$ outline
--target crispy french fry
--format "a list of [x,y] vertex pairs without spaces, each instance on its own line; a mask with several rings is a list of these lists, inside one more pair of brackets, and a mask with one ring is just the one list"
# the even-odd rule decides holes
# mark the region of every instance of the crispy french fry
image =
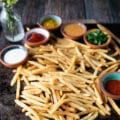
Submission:
[[[33,47],[26,46],[29,50],[31,58],[22,66],[19,66],[14,72],[15,74],[11,82],[11,86],[17,84],[16,93],[16,98],[15,102],[22,108],[22,112],[32,120],[46,120],[50,119],[59,120],[95,120],[98,115],[106,116],[111,114],[111,105],[115,111],[120,115],[120,109],[113,100],[104,96],[98,86],[99,84],[98,80],[102,75],[112,71],[120,71],[119,66],[120,68],[120,60],[117,60],[116,56],[111,55],[118,55],[118,48],[114,49],[114,53],[110,53],[111,48],[107,49],[92,49],[85,45],[69,39],[61,39],[57,38],[57,42],[53,44],[42,45],[32,48]],[[108,101],[110,104],[109,106]]]
[[20,79],[19,77],[17,81],[16,94],[16,99],[19,99],[20,95],[21,84]]
[[15,100],[15,103],[22,107],[23,108],[24,108],[32,114],[33,114],[36,119],[36,120],[40,120],[40,119],[37,113],[32,109],[25,104],[18,100]]
[[113,108],[117,113],[119,116],[120,114],[120,109],[112,99],[108,97],[108,99],[110,103]]
[[22,69],[22,66],[19,66],[17,69],[17,70],[12,80],[11,81],[11,86],[13,86],[16,82]]
[[66,96],[64,94],[61,99],[60,97],[60,99],[57,103],[53,105],[51,110],[48,112],[51,114],[55,112],[59,107],[60,106],[67,101],[65,99]]

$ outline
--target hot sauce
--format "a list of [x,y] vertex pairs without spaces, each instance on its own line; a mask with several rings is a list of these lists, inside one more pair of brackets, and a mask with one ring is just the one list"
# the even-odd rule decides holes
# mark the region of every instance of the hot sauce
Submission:
[[39,42],[45,40],[45,36],[39,33],[36,33],[35,32],[31,33],[28,37],[28,40],[31,42],[36,43],[34,42]]
[[120,95],[120,81],[118,80],[109,80],[105,85],[106,88],[108,92],[110,92],[112,94],[116,95]]

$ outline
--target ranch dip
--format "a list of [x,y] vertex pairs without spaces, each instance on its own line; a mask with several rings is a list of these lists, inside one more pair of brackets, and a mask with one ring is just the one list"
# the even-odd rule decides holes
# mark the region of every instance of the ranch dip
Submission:
[[12,49],[6,52],[4,56],[4,61],[9,64],[15,64],[20,62],[25,59],[26,55],[27,55],[26,51],[23,50],[25,49],[16,48],[14,49]]

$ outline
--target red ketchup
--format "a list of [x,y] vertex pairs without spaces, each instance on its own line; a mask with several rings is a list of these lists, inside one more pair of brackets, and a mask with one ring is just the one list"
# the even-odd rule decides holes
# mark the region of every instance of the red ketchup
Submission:
[[114,95],[120,95],[120,81],[118,80],[109,80],[105,85],[106,88],[108,92],[109,92]]
[[39,33],[34,32],[32,33],[28,36],[28,41],[31,42],[35,43],[36,42],[40,42],[41,40],[41,42],[45,40],[45,36]]

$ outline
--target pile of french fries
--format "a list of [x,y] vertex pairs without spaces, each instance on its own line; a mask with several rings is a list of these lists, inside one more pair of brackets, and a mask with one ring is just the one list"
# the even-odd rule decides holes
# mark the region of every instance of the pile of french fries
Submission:
[[14,86],[16,83],[16,96],[15,103],[22,108],[22,112],[24,112],[26,116],[29,116],[33,120],[51,120],[49,119],[58,120],[92,120],[96,119],[100,115],[105,116],[111,114],[111,107],[120,115],[120,109],[114,101],[110,98],[104,96],[99,87],[99,77],[100,73],[103,74],[114,71],[120,71],[119,66],[120,68],[120,61],[115,57],[119,55],[118,48],[111,53],[111,48],[103,49],[91,49],[87,46],[81,43],[72,40],[66,39],[58,39],[57,37],[57,41],[53,44],[41,45],[37,47],[32,48],[26,45],[30,53],[28,61],[23,65],[19,66],[16,70],[14,70],[15,74],[11,82],[11,86]]

